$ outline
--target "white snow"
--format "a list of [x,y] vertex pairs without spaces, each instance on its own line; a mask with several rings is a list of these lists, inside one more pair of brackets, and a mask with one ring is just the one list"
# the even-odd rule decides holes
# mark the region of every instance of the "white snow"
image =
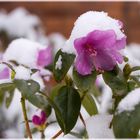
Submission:
[[120,113],[126,111],[132,111],[136,108],[134,107],[140,103],[140,88],[138,88],[128,93],[128,95],[124,98],[123,98],[119,104],[117,109],[117,113]]
[[75,39],[78,38],[86,36],[89,32],[91,32],[95,30],[101,30],[103,31],[112,29],[116,33],[117,39],[118,41],[126,35],[121,31],[121,24],[120,26],[119,21],[113,18],[109,17],[107,13],[103,12],[91,11],[89,11],[83,14],[77,19],[75,23],[72,31],[70,37],[66,43],[64,48],[63,49],[64,52],[71,53],[76,53],[74,49],[73,44]]
[[31,75],[31,79],[37,82],[39,83],[37,84],[39,84],[41,89],[44,89],[45,87],[43,80],[41,77],[39,72],[37,72]]
[[66,39],[62,34],[58,33],[51,33],[48,37],[49,41],[53,48],[54,52],[54,54],[56,54],[58,50],[62,48],[63,47],[66,40]]
[[0,15],[0,30],[3,30],[7,32],[9,36],[18,37],[26,37],[33,40],[37,37],[37,30],[36,32],[35,27],[40,25],[40,20],[37,16],[30,14],[29,13],[26,9],[22,8],[18,8],[12,11],[8,14],[6,12],[2,12]]
[[37,68],[37,61],[38,51],[41,49],[45,48],[47,46],[44,46],[36,42],[28,40],[29,39],[19,38],[21,39],[17,39],[11,42],[5,52],[3,56],[3,61],[8,61],[13,60],[20,64],[27,66],[31,68]]
[[110,123],[112,119],[112,115],[96,115],[94,116],[93,116],[89,118],[85,121],[86,125],[86,128],[89,138],[114,138],[113,130],[109,128]]
[[[140,44],[132,43],[130,44],[126,47],[124,47],[126,48],[122,50],[122,54],[127,57],[128,57],[129,61],[127,62],[132,66],[139,66],[140,64],[140,54],[139,56],[140,52]],[[123,63],[122,65],[124,65]]]
[[56,63],[55,68],[56,69],[57,69],[61,70],[62,66],[62,56],[60,55]]
[[102,75],[98,75],[97,79],[98,77],[98,83],[97,88],[101,88],[102,89],[101,94],[102,95],[98,97],[98,98],[100,102],[100,104],[98,110],[100,114],[103,114],[108,113],[109,109],[113,108],[112,107],[112,91],[108,85],[106,85],[103,79]]
[[14,68],[16,73],[15,75],[15,79],[29,80],[31,77],[31,70],[20,65]]

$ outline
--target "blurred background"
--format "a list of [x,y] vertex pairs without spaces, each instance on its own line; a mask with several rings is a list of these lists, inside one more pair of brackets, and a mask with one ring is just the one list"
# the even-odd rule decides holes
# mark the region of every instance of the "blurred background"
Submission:
[[[137,44],[138,48],[140,48],[140,2],[0,2],[0,59],[5,50],[10,42],[15,38],[24,37],[34,41],[36,41],[44,45],[51,45],[57,48],[61,48],[70,34],[74,25],[75,20],[83,13],[90,10],[97,11],[103,11],[108,12],[109,16],[113,17],[120,20],[124,23],[124,31],[127,36],[127,43],[128,45],[133,43],[132,47]],[[0,95],[0,103],[2,106],[0,109],[0,138],[20,138],[24,137],[24,124],[22,123],[23,119],[21,115],[21,110],[19,101],[20,97],[16,93],[10,107],[6,109]],[[51,130],[47,129],[45,135],[48,137],[54,135],[59,127],[54,126]],[[103,100],[107,104],[108,104],[112,96],[110,89],[109,90],[110,94],[107,100],[105,101],[105,96],[103,99],[101,96],[101,104]],[[80,124],[81,125],[77,125],[75,129],[79,131],[80,129],[81,135],[84,131],[84,127]],[[33,113],[30,113],[30,117],[34,112],[29,105],[29,108]],[[132,56],[132,63],[134,59]],[[105,103],[102,104],[105,106]],[[139,49],[138,54],[139,57]]]
[[124,28],[125,32],[127,35],[128,39],[128,43],[133,42],[135,42],[140,43],[140,38],[139,40],[140,34],[140,2],[0,2],[0,9],[3,9],[10,13],[11,11],[18,7],[23,7],[33,14],[38,15],[43,25],[44,29],[47,34],[49,34],[53,32],[57,32],[62,33],[65,37],[69,37],[70,34],[75,20],[76,20],[79,15],[87,11],[91,10],[104,11],[109,13],[109,15],[117,19],[120,19],[124,24]]

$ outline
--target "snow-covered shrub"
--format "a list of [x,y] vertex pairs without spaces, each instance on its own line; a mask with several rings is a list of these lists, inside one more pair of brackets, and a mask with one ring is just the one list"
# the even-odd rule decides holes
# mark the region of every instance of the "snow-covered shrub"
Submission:
[[[0,76],[0,80],[1,102],[3,106],[5,104],[9,111],[17,105],[16,109],[23,113],[23,118],[26,130],[26,136],[30,138],[35,137],[37,138],[39,133],[41,133],[41,138],[55,138],[59,136],[64,137],[91,138],[137,138],[139,135],[140,124],[139,126],[140,115],[139,115],[140,101],[139,90],[140,86],[139,75],[138,71],[140,70],[139,62],[140,58],[139,56],[140,50],[136,44],[132,44],[128,47],[126,47],[126,36],[123,30],[123,25],[121,21],[109,17],[106,12],[89,11],[81,15],[76,21],[70,36],[67,42],[60,34],[53,34],[48,37],[49,43],[45,45],[36,40],[36,41],[20,38],[13,41],[9,44],[1,59]],[[23,137],[24,133],[23,129],[19,129],[19,137]],[[17,108],[21,103],[21,109]],[[37,114],[36,109],[40,109]],[[10,133],[8,129],[6,134]],[[11,111],[10,114],[15,113]]]

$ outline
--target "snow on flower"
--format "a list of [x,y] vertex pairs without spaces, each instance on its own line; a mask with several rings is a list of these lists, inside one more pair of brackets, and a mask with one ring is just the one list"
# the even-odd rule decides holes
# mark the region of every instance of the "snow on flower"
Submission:
[[21,66],[15,67],[15,73],[16,71],[15,78],[15,79],[19,79],[28,80],[31,78],[31,70],[20,65]]
[[70,46],[74,47],[73,52],[77,55],[76,62],[75,66],[78,72],[83,75],[87,75],[90,74],[93,69],[99,70],[100,71],[107,70],[112,70],[116,64],[117,62],[121,63],[123,62],[123,58],[121,54],[120,55],[120,50],[124,48],[126,44],[126,38],[125,34],[121,31],[122,27],[122,25],[120,21],[112,18],[107,15],[107,13],[102,12],[98,12],[90,11],[86,13],[85,13],[78,18],[72,31],[71,35],[69,39],[65,45],[68,47],[64,47],[63,52],[68,52],[70,48]]
[[134,107],[140,103],[140,88],[138,88],[134,90],[129,93],[128,94],[125,98],[122,99],[118,106],[117,111],[119,113],[126,111],[132,111],[136,108]]
[[39,126],[44,125],[46,122],[47,116],[46,118],[46,113],[43,111],[41,111],[40,116],[36,115],[33,116],[32,119],[33,124]]
[[[21,39],[17,39],[13,41],[12,41],[5,52],[3,56],[3,61],[15,61],[20,64],[24,65],[31,68],[37,68],[39,67],[38,64],[41,66],[44,66],[45,64],[49,64],[51,59],[51,54],[48,53],[51,53],[50,48],[46,48],[46,46],[44,46],[36,42],[31,41],[27,39],[19,38]],[[45,60],[49,62],[44,62]],[[39,56],[41,55],[43,54],[43,56]],[[42,60],[43,62],[40,61]],[[45,55],[46,53],[46,57]]]
[[93,116],[86,120],[86,128],[89,138],[114,138],[113,130],[109,128],[110,123],[112,119],[112,115],[99,115],[101,114]]

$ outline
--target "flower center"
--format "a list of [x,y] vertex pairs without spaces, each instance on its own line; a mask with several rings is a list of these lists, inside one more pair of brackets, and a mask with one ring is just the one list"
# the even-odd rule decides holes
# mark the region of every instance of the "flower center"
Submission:
[[86,45],[86,51],[92,56],[96,56],[97,54],[97,52],[91,45],[87,44]]

